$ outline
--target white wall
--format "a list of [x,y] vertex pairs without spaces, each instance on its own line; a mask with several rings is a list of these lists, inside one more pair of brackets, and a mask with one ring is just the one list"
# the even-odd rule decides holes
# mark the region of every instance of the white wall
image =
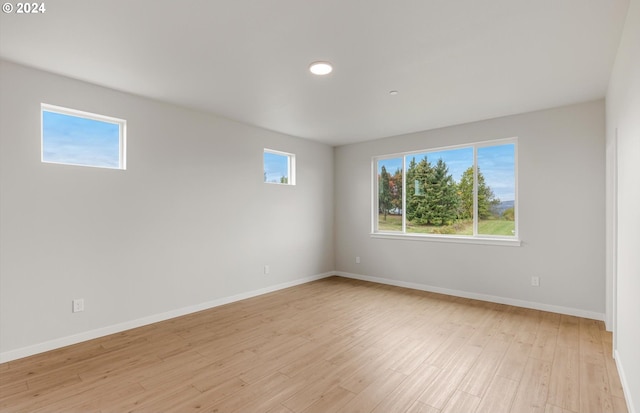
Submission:
[[[512,116],[335,148],[336,210],[336,269],[346,275],[375,277],[400,285],[424,286],[428,289],[603,319],[605,310],[605,114],[603,100],[571,106]],[[522,243],[520,247],[378,239],[370,238],[371,206],[371,158],[375,156],[515,136],[519,137],[519,227]],[[530,287],[530,278],[534,275],[540,276],[540,287]],[[361,264],[355,264],[355,256],[361,256]]]
[[[153,101],[1,61],[0,66],[0,318],[0,354],[5,360],[86,338],[139,319],[151,320],[159,314],[173,315],[202,304],[302,280],[333,270],[333,152],[331,147],[233,122],[219,117]],[[40,102],[122,118],[128,120],[127,171],[121,171],[40,163]],[[297,154],[297,186],[285,186],[263,184],[263,147]],[[84,297],[86,312],[71,314],[71,299]],[[270,275],[263,275],[263,265],[270,265]]]
[[[631,0],[625,26],[612,74],[606,99],[607,139],[609,146],[614,145],[617,130],[617,165],[612,165],[609,169],[609,184],[617,176],[617,200],[610,199],[608,204],[617,208],[617,228],[613,219],[608,220],[612,227],[609,233],[617,238],[609,241],[617,245],[617,258],[612,254],[609,272],[612,276],[616,268],[617,270],[614,294],[617,298],[615,311],[614,340],[617,364],[623,383],[628,406],[631,413],[640,411],[640,324],[640,111],[640,0]],[[609,195],[613,196],[613,191],[609,191]]]

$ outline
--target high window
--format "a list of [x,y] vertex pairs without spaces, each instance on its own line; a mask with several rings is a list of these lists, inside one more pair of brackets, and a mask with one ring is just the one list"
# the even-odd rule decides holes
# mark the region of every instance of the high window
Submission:
[[125,137],[126,121],[110,117],[50,105],[41,104],[41,145],[42,149],[41,162],[118,169],[125,169]]
[[264,182],[268,183],[290,185],[295,185],[295,155],[289,153],[268,149],[264,149]]
[[374,175],[373,233],[380,235],[420,235],[433,238],[486,239],[518,240],[517,212],[517,142],[515,138],[461,146],[442,148],[377,157],[373,159]]

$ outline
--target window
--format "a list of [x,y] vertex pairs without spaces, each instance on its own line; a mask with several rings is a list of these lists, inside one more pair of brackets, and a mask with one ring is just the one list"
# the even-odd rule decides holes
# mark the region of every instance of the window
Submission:
[[375,174],[374,179],[373,235],[404,236],[409,235],[437,238],[517,240],[517,172],[516,168],[517,142],[516,138],[454,147],[428,150],[377,157],[373,161]]
[[41,162],[118,169],[125,169],[125,137],[126,121],[119,119],[104,116],[50,105],[42,104],[41,109],[42,122],[41,139],[42,150],[41,157]]
[[264,149],[264,182],[269,183],[291,185],[295,185],[295,155],[288,153],[267,149]]

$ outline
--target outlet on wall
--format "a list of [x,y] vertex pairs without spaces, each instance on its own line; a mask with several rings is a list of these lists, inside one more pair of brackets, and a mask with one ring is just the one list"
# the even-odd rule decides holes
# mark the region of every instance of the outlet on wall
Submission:
[[538,287],[540,284],[540,280],[538,276],[532,276],[531,279],[531,286],[533,286]]
[[74,299],[72,302],[72,311],[73,313],[80,312],[84,311],[84,299]]
[[355,260],[356,264],[360,264],[361,261],[359,256],[356,256]]
[[264,274],[269,274],[269,270],[270,271],[269,265],[265,265],[264,268]]

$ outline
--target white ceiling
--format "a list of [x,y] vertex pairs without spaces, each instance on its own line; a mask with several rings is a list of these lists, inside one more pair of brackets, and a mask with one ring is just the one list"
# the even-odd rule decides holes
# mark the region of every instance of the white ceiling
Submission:
[[[338,145],[602,98],[605,94],[629,0],[191,0],[47,0],[45,14],[33,15],[3,14],[0,18],[0,56],[4,59],[105,86],[209,112],[287,134]],[[314,60],[328,60],[334,64],[334,72],[326,77],[315,77],[308,72],[308,65]],[[395,96],[388,94],[392,89],[400,92]]]

